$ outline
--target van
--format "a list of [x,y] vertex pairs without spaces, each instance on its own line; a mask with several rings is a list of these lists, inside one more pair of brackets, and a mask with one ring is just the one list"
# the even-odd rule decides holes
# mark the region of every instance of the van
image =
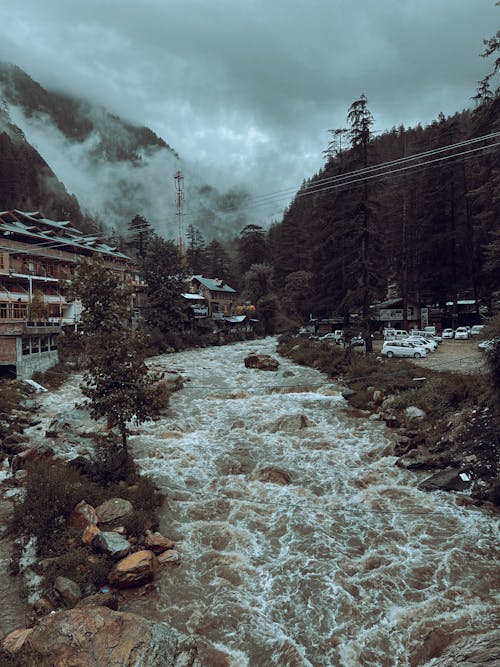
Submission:
[[384,329],[384,340],[400,340],[404,339],[408,337],[408,333],[406,330],[388,329]]

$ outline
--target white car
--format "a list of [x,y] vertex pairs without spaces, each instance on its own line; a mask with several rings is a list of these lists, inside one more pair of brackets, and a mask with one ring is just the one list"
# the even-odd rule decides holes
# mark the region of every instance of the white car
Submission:
[[419,358],[427,356],[427,350],[425,347],[417,346],[414,344],[407,341],[385,341],[382,347],[381,354],[390,358],[393,357],[406,357]]
[[442,338],[445,339],[453,339],[454,335],[454,330],[450,328],[445,328],[442,333]]
[[438,347],[438,343],[436,341],[419,336],[409,336],[406,340],[414,344],[424,347],[430,352],[434,351]]
[[458,339],[467,340],[469,339],[470,335],[468,328],[468,327],[463,326],[456,328],[454,338],[458,340]]
[[482,333],[485,327],[485,325],[475,325],[471,327],[470,334],[471,336],[478,335]]

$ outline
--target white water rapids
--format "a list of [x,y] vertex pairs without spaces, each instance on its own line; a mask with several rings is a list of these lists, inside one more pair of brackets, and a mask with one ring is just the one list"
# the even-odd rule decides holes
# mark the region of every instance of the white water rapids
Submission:
[[[242,360],[252,350],[276,355],[274,338],[155,357],[154,365],[179,372],[190,381],[172,397],[168,418],[141,425],[130,439],[130,448],[145,473],[151,475],[168,497],[162,512],[161,531],[177,541],[183,564],[177,568],[165,569],[158,575],[156,593],[128,602],[127,609],[164,621],[184,632],[198,634],[231,656],[232,666],[398,666],[432,665],[436,650],[452,639],[498,626],[498,524],[488,509],[457,507],[454,494],[421,492],[417,487],[420,477],[395,466],[385,425],[352,415],[334,383],[318,372],[281,358],[278,373],[246,369]],[[76,380],[53,394],[40,396],[47,419],[72,407],[78,392]],[[257,471],[270,465],[291,474],[290,485],[257,480]],[[289,393],[279,393],[274,387],[292,387]]]

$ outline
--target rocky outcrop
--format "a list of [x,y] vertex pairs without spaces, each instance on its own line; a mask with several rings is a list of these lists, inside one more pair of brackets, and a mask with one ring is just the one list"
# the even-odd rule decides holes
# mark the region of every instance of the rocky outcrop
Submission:
[[275,359],[269,355],[261,354],[251,353],[244,359],[245,367],[247,368],[263,370],[270,371],[277,371],[279,367],[279,362]]
[[134,614],[118,612],[105,607],[83,607],[48,615],[43,618],[37,626],[28,632],[21,646],[17,651],[17,655],[28,664],[49,664],[55,667],[83,666],[88,667],[136,667],[192,667],[196,659],[197,649],[194,641],[163,624],[156,624]]
[[141,550],[124,558],[116,563],[111,570],[108,576],[108,580],[111,585],[120,588],[127,588],[142,585],[152,580],[158,568],[158,561],[154,553],[149,550]]

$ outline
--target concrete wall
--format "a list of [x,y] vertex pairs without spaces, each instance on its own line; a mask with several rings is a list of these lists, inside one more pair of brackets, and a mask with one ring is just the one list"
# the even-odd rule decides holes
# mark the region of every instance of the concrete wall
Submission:
[[22,342],[20,338],[16,339],[17,355],[16,377],[19,379],[31,379],[35,372],[44,372],[56,364],[57,364],[59,359],[57,350],[53,350],[29,355],[22,355]]

